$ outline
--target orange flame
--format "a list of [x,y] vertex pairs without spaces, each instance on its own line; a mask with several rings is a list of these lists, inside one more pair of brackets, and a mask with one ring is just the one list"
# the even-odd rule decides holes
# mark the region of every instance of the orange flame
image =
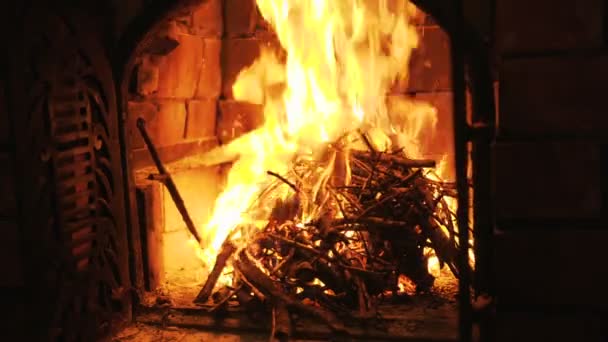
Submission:
[[[420,141],[422,132],[432,130],[436,122],[436,110],[428,104],[403,97],[387,97],[390,87],[398,80],[407,80],[410,52],[419,44],[415,28],[408,23],[413,7],[405,0],[332,0],[256,0],[260,12],[274,29],[282,46],[287,53],[286,61],[282,62],[270,51],[264,50],[256,61],[240,73],[233,87],[233,92],[237,100],[264,105],[265,122],[261,127],[225,145],[207,153],[204,158],[208,164],[235,161],[228,176],[226,187],[216,200],[213,213],[202,233],[206,242],[200,257],[211,265],[223,241],[238,227],[242,228],[231,238],[236,239],[254,228],[264,226],[269,209],[262,206],[253,214],[249,209],[269,180],[266,171],[271,170],[280,174],[288,172],[293,157],[314,153],[325,143],[335,140],[346,132],[364,129],[378,149],[389,149],[394,145],[405,147],[410,157],[420,157],[423,151]],[[323,183],[322,175],[317,185]]]

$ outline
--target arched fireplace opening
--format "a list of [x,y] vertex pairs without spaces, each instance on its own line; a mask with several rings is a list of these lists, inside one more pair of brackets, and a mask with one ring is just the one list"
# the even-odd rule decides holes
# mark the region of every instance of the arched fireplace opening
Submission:
[[[394,7],[358,17],[360,21],[387,15],[395,20],[407,12],[408,24],[394,24],[420,40],[409,61],[397,65],[409,73],[408,82],[395,82],[371,96],[378,64],[371,63],[357,69],[359,78],[347,78],[334,101],[323,101],[323,113],[332,113],[332,103],[348,104],[349,120],[333,126],[331,116],[317,118],[318,110],[299,118],[314,130],[302,132],[297,120],[284,117],[286,111],[268,110],[268,104],[293,91],[293,84],[278,82],[270,87],[247,86],[235,92],[233,82],[260,81],[254,67],[262,45],[275,52],[264,62],[280,71],[293,48],[311,56],[330,45],[301,46],[276,37],[277,20],[266,24],[254,6],[238,6],[246,1],[158,1],[143,13],[125,33],[117,51],[104,51],[103,33],[87,29],[94,25],[83,12],[45,3],[23,11],[22,31],[9,58],[5,91],[15,142],[15,158],[17,206],[24,260],[22,279],[30,308],[41,316],[30,332],[33,339],[90,340],[125,321],[241,331],[248,329],[265,332],[272,327],[273,314],[295,330],[282,333],[326,339],[342,326],[354,337],[457,339],[466,340],[472,327],[468,244],[470,229],[430,229],[424,224],[442,219],[456,227],[469,227],[469,195],[474,195],[475,292],[491,291],[488,275],[489,186],[483,176],[488,154],[483,148],[491,134],[492,95],[483,45],[467,29],[458,9],[423,0],[394,15]],[[216,202],[233,182],[231,176],[243,156],[259,156],[253,144],[239,144],[240,157],[209,163],[209,151],[224,152],[245,136],[254,137],[271,119],[281,123],[277,142],[305,144],[272,165],[252,168],[266,181],[279,188],[283,196],[270,192],[262,227],[233,221],[229,233],[238,225],[241,236],[211,249],[195,244],[175,203],[182,202],[203,242],[218,236],[207,231],[208,217],[216,212]],[[378,114],[395,103],[405,116],[416,112],[428,119],[399,125],[357,127],[370,113]],[[223,278],[209,286],[210,292],[196,302],[220,253],[226,249],[227,266],[234,269],[230,285]],[[426,266],[433,257],[449,264],[442,272],[459,271],[459,282],[447,276],[448,297],[434,296],[443,282]],[[319,74],[318,63],[305,64],[312,80],[330,79],[331,72],[344,67],[349,56],[336,49],[336,65]],[[405,202],[428,210],[430,203],[446,210],[418,212],[416,225],[394,215]],[[404,57],[406,44],[385,44],[404,35],[396,34],[387,40],[361,46],[379,46],[380,56]],[[394,333],[360,330],[366,321],[401,325]],[[425,199],[393,200],[414,189],[422,194],[420,186],[434,187]],[[293,274],[267,276],[268,267],[289,264]],[[437,256],[439,246],[427,234],[439,231],[449,253]],[[328,100],[326,85],[309,81],[317,99]],[[308,162],[308,174],[289,172],[291,161]],[[458,211],[439,200],[437,193],[458,199]],[[307,160],[301,158],[306,147],[316,151],[321,140],[324,151]],[[400,272],[370,267],[372,259],[388,267],[402,266]],[[451,171],[434,178],[428,173],[435,165]],[[375,304],[405,300],[391,311]],[[176,199],[163,167],[170,174],[181,201]],[[412,126],[417,128],[403,140],[397,133]],[[260,317],[252,322],[242,315],[231,316],[235,311]],[[389,238],[371,229],[392,228]],[[212,252],[203,265],[195,254]],[[402,253],[402,261],[388,255],[388,251]],[[335,133],[341,129],[352,134],[345,138]],[[388,177],[397,183],[379,186]],[[265,241],[254,234],[260,231],[268,235]],[[396,248],[397,241],[416,241]],[[257,255],[252,241],[263,247]],[[218,319],[218,313],[229,315],[227,320]]]
[[[131,225],[132,277],[143,293],[143,306],[154,307],[160,303],[182,309],[194,306],[193,301],[200,293],[214,266],[213,260],[221,250],[216,247],[213,255],[205,255],[205,247],[198,248],[183,219],[184,211],[192,220],[200,233],[213,214],[216,198],[225,190],[227,176],[231,171],[232,159],[210,165],[200,161],[211,151],[225,146],[264,125],[264,105],[235,99],[233,85],[239,74],[259,59],[262,50],[271,50],[285,60],[286,54],[274,30],[252,3],[247,8],[237,1],[206,1],[176,6],[145,32],[128,61],[122,86],[126,120],[124,145],[129,170]],[[464,161],[470,153],[479,153],[472,144],[464,145],[465,137],[459,133],[465,125],[480,121],[475,110],[491,102],[478,96],[484,86],[483,72],[476,68],[468,70],[473,82],[466,87],[464,81],[453,80],[455,73],[459,79],[464,69],[452,67],[455,60],[464,65],[466,60],[457,58],[465,48],[480,48],[476,41],[460,41],[466,29],[459,27],[462,23],[446,14],[447,10],[421,2],[419,7],[438,14],[437,20],[418,8],[412,12],[410,24],[416,31],[420,41],[409,62],[409,76],[407,82],[397,82],[387,89],[387,97],[404,98],[429,105],[434,110],[436,122],[427,127],[416,142],[423,151],[418,157],[433,160],[441,165],[441,181],[452,182],[455,204],[457,176],[460,182],[471,185],[473,170]],[[459,249],[455,243],[452,270],[431,265],[428,274],[435,278],[435,287],[422,288],[420,279],[398,278],[401,291],[416,297],[417,290],[436,294],[447,303],[456,304],[459,284],[452,271],[475,259],[473,252]],[[173,179],[184,205],[176,204],[171,192],[158,175],[158,169],[137,125],[139,118],[146,120],[146,129],[161,162]],[[238,302],[237,293],[230,283],[226,287],[216,284],[212,291],[214,300],[207,294],[208,303],[198,301],[197,306],[217,308],[218,303]],[[447,325],[453,328],[447,335],[458,336],[458,306],[452,304]],[[467,199],[473,190],[461,185],[467,194],[458,198],[466,207],[460,211],[459,223],[467,222],[469,203]],[[468,298],[470,278],[465,274],[460,286]],[[425,254],[424,269],[429,256],[432,263],[439,262],[433,251]],[[469,302],[461,300],[460,315],[467,315]],[[465,237],[473,243],[473,236],[466,233],[459,235],[456,228],[453,240]],[[456,225],[456,205],[452,205],[450,220]],[[461,317],[464,321],[460,327],[470,325],[470,319]],[[469,171],[456,172],[458,166]],[[458,156],[457,149],[466,149]],[[479,132],[485,127],[476,127]]]

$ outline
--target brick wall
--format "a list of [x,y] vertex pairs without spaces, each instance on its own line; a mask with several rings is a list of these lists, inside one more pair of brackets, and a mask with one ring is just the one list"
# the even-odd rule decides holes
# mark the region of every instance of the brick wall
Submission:
[[439,160],[444,157],[447,163],[444,176],[451,179],[455,178],[454,169],[454,155],[453,142],[454,138],[453,125],[453,114],[450,47],[449,38],[445,31],[434,22],[433,18],[419,10],[414,20],[419,36],[419,47],[413,51],[410,63],[410,73],[407,86],[397,88],[399,92],[412,96],[416,99],[430,103],[437,111],[438,119],[434,132],[424,132],[426,136],[425,143],[429,145],[426,150],[428,157]]
[[607,320],[608,299],[605,288],[608,277],[602,254],[608,240],[605,206],[606,192],[606,131],[608,127],[603,90],[608,82],[608,60],[605,56],[605,2],[600,0],[569,1],[541,0],[531,2],[520,0],[496,0],[495,52],[498,58],[499,91],[498,136],[493,148],[496,209],[495,273],[498,302],[497,321],[497,335],[499,341],[605,341],[608,337],[608,331],[600,325]]
[[224,36],[222,50],[222,98],[219,104],[219,109],[217,133],[221,143],[226,143],[258,126],[263,123],[263,106],[236,101],[232,93],[232,86],[240,71],[254,62],[264,47],[277,46],[278,42],[274,34],[270,32],[268,26],[258,12],[254,0],[225,0],[224,5]]
[[[156,34],[156,38],[139,61],[129,106],[134,167],[149,165],[150,161],[142,141],[134,126],[135,119],[142,115],[147,121],[152,138],[159,147],[163,160],[173,160],[209,147],[209,139],[217,138],[218,143],[225,143],[258,126],[263,122],[262,106],[236,101],[232,93],[232,86],[240,71],[253,63],[264,47],[280,50],[277,38],[256,9],[255,0],[208,0],[192,11],[185,11],[182,16],[171,20]],[[434,24],[432,19],[419,11],[415,20],[421,40],[420,46],[412,55],[410,80],[406,85],[396,85],[392,93],[413,95],[430,102],[439,109],[439,125],[436,135],[438,143],[434,145],[435,154],[451,153],[451,92],[449,42],[446,34]]]
[[146,47],[144,53],[139,57],[128,105],[129,133],[132,152],[133,168],[138,168],[151,165],[151,159],[140,135],[135,126],[136,119],[141,116],[146,120],[149,133],[158,150],[162,160],[168,162],[196,153],[202,152],[217,144],[216,131],[217,104],[221,93],[222,76],[221,69],[221,52],[223,27],[222,0],[208,0],[193,9],[188,9],[178,16],[164,23]]
[[[244,67],[251,65],[258,56],[262,47],[266,47],[281,51],[276,37],[255,7],[255,0],[226,0],[224,4],[224,34],[222,52],[222,95],[219,105],[217,132],[220,142],[225,143],[263,123],[263,114],[261,106],[235,101],[232,94],[232,85],[238,74]],[[453,155],[452,144],[453,137],[452,126],[452,102],[449,40],[444,31],[435,24],[431,18],[419,10],[414,20],[420,36],[420,46],[413,53],[410,65],[410,76],[407,84],[396,84],[391,91],[391,96],[405,94],[430,103],[438,109],[439,120],[433,138],[433,143],[428,152],[438,156],[445,154]]]
[[195,8],[187,10],[180,16],[166,22],[138,60],[129,101],[129,126],[133,165],[135,169],[151,165],[151,159],[135,126],[138,116],[146,119],[148,130],[164,161],[169,162],[190,155],[202,152],[219,143],[226,143],[263,123],[262,107],[237,101],[232,96],[232,85],[240,71],[251,64],[258,57],[263,46],[278,46],[276,39],[258,14],[254,0],[207,0]]

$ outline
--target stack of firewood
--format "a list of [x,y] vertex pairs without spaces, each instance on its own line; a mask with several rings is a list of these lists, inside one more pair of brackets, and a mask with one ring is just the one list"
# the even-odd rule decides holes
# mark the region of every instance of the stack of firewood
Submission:
[[[457,262],[458,246],[454,214],[447,205],[446,197],[455,197],[455,185],[430,177],[435,161],[408,159],[403,151],[377,151],[364,134],[359,135],[365,149],[348,148],[349,144],[339,141],[326,146],[322,153],[312,158],[298,158],[289,173],[281,175],[268,171],[270,182],[252,208],[252,214],[263,213],[269,221],[263,229],[239,226],[224,243],[211,273],[195,302],[200,303],[213,303],[213,310],[219,310],[234,301],[245,307],[264,308],[272,312],[273,338],[283,340],[290,336],[290,313],[298,313],[317,317],[337,333],[346,332],[344,322],[378,319],[378,303],[389,294],[397,294],[399,276],[404,275],[414,283],[417,291],[430,291],[435,278],[428,272],[426,250],[432,249],[442,265],[447,265],[457,278],[460,273]],[[214,290],[218,278],[228,264],[233,268],[233,285]]]

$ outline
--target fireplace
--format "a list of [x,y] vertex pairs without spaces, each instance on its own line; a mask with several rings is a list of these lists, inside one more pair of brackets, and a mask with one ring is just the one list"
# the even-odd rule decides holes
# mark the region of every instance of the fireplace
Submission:
[[[285,78],[274,70],[290,62],[302,62],[288,53],[309,48],[277,35],[276,28],[287,30],[297,27],[271,25],[264,17],[272,21],[269,7],[264,14],[254,3],[209,1],[184,7],[160,20],[145,36],[132,57],[133,64],[128,75],[126,144],[135,211],[130,239],[133,273],[145,290],[140,299],[145,310],[165,309],[210,311],[242,310],[263,297],[256,286],[232,265],[257,246],[282,240],[283,246],[259,247],[278,256],[257,259],[275,266],[286,262],[285,274],[274,281],[304,281],[295,275],[307,273],[319,286],[292,286],[290,296],[319,288],[331,304],[350,305],[364,315],[384,315],[376,300],[394,304],[404,300],[403,308],[420,306],[429,312],[418,319],[444,325],[444,339],[457,336],[457,306],[458,280],[454,274],[468,273],[458,264],[458,226],[456,222],[456,169],[454,149],[453,96],[449,37],[433,18],[411,4],[397,2],[386,8],[358,8],[365,16],[382,21],[401,16],[409,29],[391,33],[406,37],[382,36],[370,26],[377,39],[396,39],[388,44],[401,45],[407,50],[402,57],[388,51],[389,57],[399,60],[399,70],[381,69],[391,60],[357,60],[379,70],[378,79],[389,77],[391,84],[380,84],[380,89],[368,88],[364,82],[376,82],[373,76],[350,86],[373,95],[340,89],[342,96],[356,95],[371,103],[363,111],[387,111],[385,120],[402,110],[402,117],[393,119],[394,137],[378,126],[369,128],[324,126],[318,120],[309,135],[332,129],[325,152],[333,160],[322,163],[322,140],[312,143],[316,164],[299,173],[293,168],[304,160],[297,153],[292,164],[267,163],[282,155],[257,157],[243,165],[230,154],[242,154],[239,159],[284,148],[278,139],[276,145],[259,143],[274,129],[267,121],[276,120],[272,106],[280,87],[298,87],[271,80]],[[350,303],[334,298],[339,289],[323,282],[345,281],[342,269],[334,280],[311,255],[292,262],[281,249],[291,245],[291,253],[320,253],[319,211],[331,209],[343,211],[327,218],[332,222],[348,222],[349,229],[334,232],[342,239],[355,239],[341,248],[362,249],[357,255],[367,260],[347,267],[360,271],[353,291],[375,303]],[[304,215],[292,213],[272,224],[274,213],[293,205],[294,197],[285,192],[298,192],[296,212],[304,210],[303,200],[319,194],[313,186],[327,181],[312,172],[312,168],[333,169],[328,179],[356,177],[338,185],[321,187],[338,197]],[[262,221],[263,238],[252,235],[245,239],[229,239],[236,226],[254,224],[232,218],[256,211],[267,213],[253,218]],[[406,219],[407,213],[394,214],[401,207],[433,202],[430,216]],[[397,269],[377,271],[367,265],[375,257]],[[391,186],[419,193],[414,199],[388,191]],[[386,233],[403,223],[398,220],[416,221],[399,233]],[[356,65],[339,77],[356,77],[364,68]],[[294,240],[300,233],[317,240],[308,246]],[[261,166],[264,170],[253,183],[242,180]],[[375,272],[393,280],[361,280]],[[247,199],[247,188],[264,185],[252,194],[262,200]],[[416,334],[407,334],[401,337],[429,338],[424,328]],[[348,68],[348,56],[338,58],[337,68]],[[333,248],[324,257],[351,255]],[[383,54],[365,46],[362,53],[378,53],[374,58],[383,59]],[[328,9],[328,20],[346,19],[348,13],[338,17]],[[400,242],[391,241],[411,230],[412,235]],[[278,226],[287,225],[292,232],[282,236]],[[339,158],[345,158],[346,171],[338,171]],[[385,252],[403,256],[381,259]],[[318,69],[320,60],[304,67]],[[150,313],[142,319],[154,321],[155,313]],[[408,44],[415,45],[410,62]],[[354,102],[336,98],[343,106]],[[371,195],[364,190],[367,186],[376,190]],[[380,286],[371,295],[366,288]],[[316,115],[319,109],[299,115]],[[248,144],[263,144],[250,150]],[[375,98],[386,96],[380,105]],[[375,12],[386,10],[385,18]],[[470,264],[475,260],[471,249]],[[363,40],[362,45],[376,42]],[[369,181],[376,177],[378,185]],[[315,227],[310,233],[306,225]]]
[[[25,57],[11,61],[27,72],[11,92],[20,111],[37,120],[15,120],[15,133],[28,135],[34,143],[20,147],[23,165],[34,165],[24,179],[40,178],[41,182],[20,184],[25,196],[24,212],[40,209],[45,215],[27,221],[26,239],[36,241],[44,222],[48,227],[35,255],[28,259],[29,279],[49,278],[54,285],[34,299],[44,306],[50,322],[41,322],[51,338],[72,340],[101,333],[132,319],[140,322],[233,331],[265,331],[272,328],[276,312],[284,309],[277,301],[289,307],[286,326],[295,325],[292,311],[320,316],[320,321],[303,319],[288,335],[324,339],[335,335],[337,326],[320,311],[336,315],[348,308],[379,324],[391,321],[398,329],[344,329],[355,338],[395,338],[452,340],[471,334],[471,274],[474,270],[476,295],[491,290],[488,278],[488,231],[472,227],[488,227],[489,210],[468,200],[482,201],[487,195],[489,179],[479,175],[486,163],[467,164],[471,156],[487,161],[488,152],[475,144],[491,138],[491,120],[482,115],[494,111],[485,51],[463,22],[449,14],[452,9],[421,3],[400,8],[399,1],[367,13],[365,6],[350,14],[383,19],[407,18],[407,25],[385,36],[400,42],[378,49],[391,56],[382,63],[398,62],[398,68],[381,75],[390,81],[371,91],[366,68],[358,66],[359,77],[343,80],[363,89],[352,100],[348,89],[336,97],[340,106],[349,105],[350,121],[331,126],[319,116],[307,124],[324,130],[300,132],[294,141],[316,153],[307,174],[292,172],[295,163],[284,163],[281,153],[273,157],[284,164],[259,164],[265,186],[281,187],[281,196],[271,192],[262,210],[271,213],[254,219],[267,221],[260,227],[246,230],[246,242],[233,240],[206,230],[222,198],[234,183],[234,173],[244,171],[237,161],[257,151],[246,144],[272,120],[285,120],[268,109],[292,84],[273,84],[261,93],[255,64],[266,72],[290,62],[289,46],[269,8],[258,10],[252,1],[187,1],[150,12],[140,29],[123,39],[128,48],[115,56],[120,66],[111,69],[92,34],[76,29],[87,16],[53,16],[37,10],[28,16],[31,28],[22,44]],[[267,243],[268,237],[298,251],[293,277],[274,277],[272,286],[291,287],[275,299],[253,274],[264,273],[288,257],[276,245],[262,248],[280,256],[251,258],[255,244]],[[302,250],[322,255],[327,266],[348,255],[344,250],[358,248],[364,260],[342,264],[336,278],[349,284],[341,294],[320,275],[318,257],[302,256]],[[406,203],[435,203],[408,228],[393,212],[406,198],[389,191],[393,187],[402,192],[417,190],[418,198]],[[370,109],[403,114],[398,127],[352,125]],[[380,226],[403,229],[418,237],[414,247],[397,247],[396,240],[374,231]],[[197,300],[229,241],[235,249],[202,300]],[[303,198],[325,192],[325,203],[305,219]],[[374,258],[394,268],[400,263],[386,254],[406,254],[403,272],[368,268]],[[330,303],[288,302],[315,289],[330,297]],[[321,235],[323,215],[329,215],[332,230],[340,221],[344,230]],[[330,239],[343,239],[339,248],[318,249]],[[61,52],[60,56],[32,58],[40,50]],[[295,203],[295,212],[279,220],[275,215]],[[46,267],[44,256],[60,255],[54,268]],[[312,84],[319,87],[311,97],[328,95],[325,85]],[[419,44],[397,38],[398,34],[416,36]],[[378,274],[392,279],[380,282],[367,279]],[[236,214],[251,213],[252,200],[247,200],[247,210],[236,210]],[[408,44],[419,46],[411,51],[394,52]],[[348,58],[338,56],[338,68],[346,67]],[[301,164],[302,150],[288,156]],[[197,243],[188,226],[194,226],[201,238]],[[244,219],[222,232],[229,236]],[[385,192],[400,199],[384,203]],[[239,158],[226,156],[237,145]],[[286,278],[292,278],[308,284],[287,284]],[[376,182],[375,194],[362,193]],[[361,290],[379,282],[380,289]],[[381,240],[369,252],[372,238]],[[373,207],[381,207],[385,214],[376,214]],[[334,170],[314,174],[313,169]],[[292,192],[303,194],[295,202]],[[260,240],[257,229],[268,235]],[[305,66],[314,72],[315,63]],[[400,73],[409,75],[396,81]]]
[[[0,190],[0,301],[3,305],[0,335],[2,340],[91,341],[122,327],[121,340],[136,339],[139,325],[146,318],[156,339],[208,338],[203,329],[229,330],[247,340],[245,329],[259,331],[266,340],[271,326],[246,325],[247,317],[224,316],[221,323],[202,312],[203,306],[178,309],[175,297],[154,295],[152,287],[163,282],[149,265],[163,260],[160,253],[150,254],[148,229],[165,228],[150,226],[156,196],[164,196],[163,184],[136,177],[136,171],[147,167],[155,174],[148,151],[144,149],[130,107],[174,88],[184,91],[192,89],[190,75],[177,82],[147,83],[154,92],[138,95],[137,69],[153,71],[163,58],[141,59],[144,54],[166,57],[193,43],[189,36],[218,39],[230,31],[224,27],[241,27],[236,32],[251,32],[257,25],[247,9],[219,24],[227,8],[215,8],[215,15],[198,17],[198,22],[215,23],[216,30],[193,26],[195,6],[212,0],[4,1],[0,6],[0,33],[5,48],[0,57]],[[460,228],[467,225],[469,215],[474,236],[475,267],[473,274],[463,274],[458,284],[457,331],[465,342],[478,325],[482,341],[605,341],[608,301],[603,251],[608,242],[606,204],[608,198],[605,100],[602,90],[606,82],[606,5],[600,0],[571,1],[477,0],[448,1],[414,0],[449,37],[450,53],[438,53],[451,63],[431,63],[432,68],[447,65],[453,113],[455,175],[460,203],[473,203],[471,215],[462,204],[457,212]],[[180,193],[190,204],[190,190],[183,178],[198,171],[172,164],[180,159],[204,153],[240,129],[256,127],[257,121],[226,126],[227,137],[199,130],[163,131],[174,143],[165,144],[158,135],[153,117],[143,117],[163,161],[174,173]],[[178,35],[185,41],[155,39],[167,20],[176,20],[177,27],[195,31]],[[228,167],[220,164],[210,177],[219,191]],[[437,316],[417,312],[406,328],[420,327],[417,322],[432,322]],[[205,95],[176,97],[204,111]],[[480,310],[483,300],[470,301],[484,293],[490,294],[496,304]],[[226,5],[252,8],[248,0],[223,0]],[[193,108],[173,111],[189,124]],[[314,335],[322,340],[329,334],[327,329]],[[156,321],[182,328],[152,326]],[[467,192],[469,169],[474,187]],[[267,312],[253,323],[268,322]],[[466,264],[468,256],[460,252],[460,264]],[[426,72],[412,79],[419,80],[434,73]],[[309,332],[323,323],[308,324]],[[233,39],[252,39],[238,33]],[[173,101],[162,101],[166,111]],[[423,50],[438,45],[424,43]],[[155,104],[148,113],[159,111]],[[180,251],[190,251],[188,243]]]

